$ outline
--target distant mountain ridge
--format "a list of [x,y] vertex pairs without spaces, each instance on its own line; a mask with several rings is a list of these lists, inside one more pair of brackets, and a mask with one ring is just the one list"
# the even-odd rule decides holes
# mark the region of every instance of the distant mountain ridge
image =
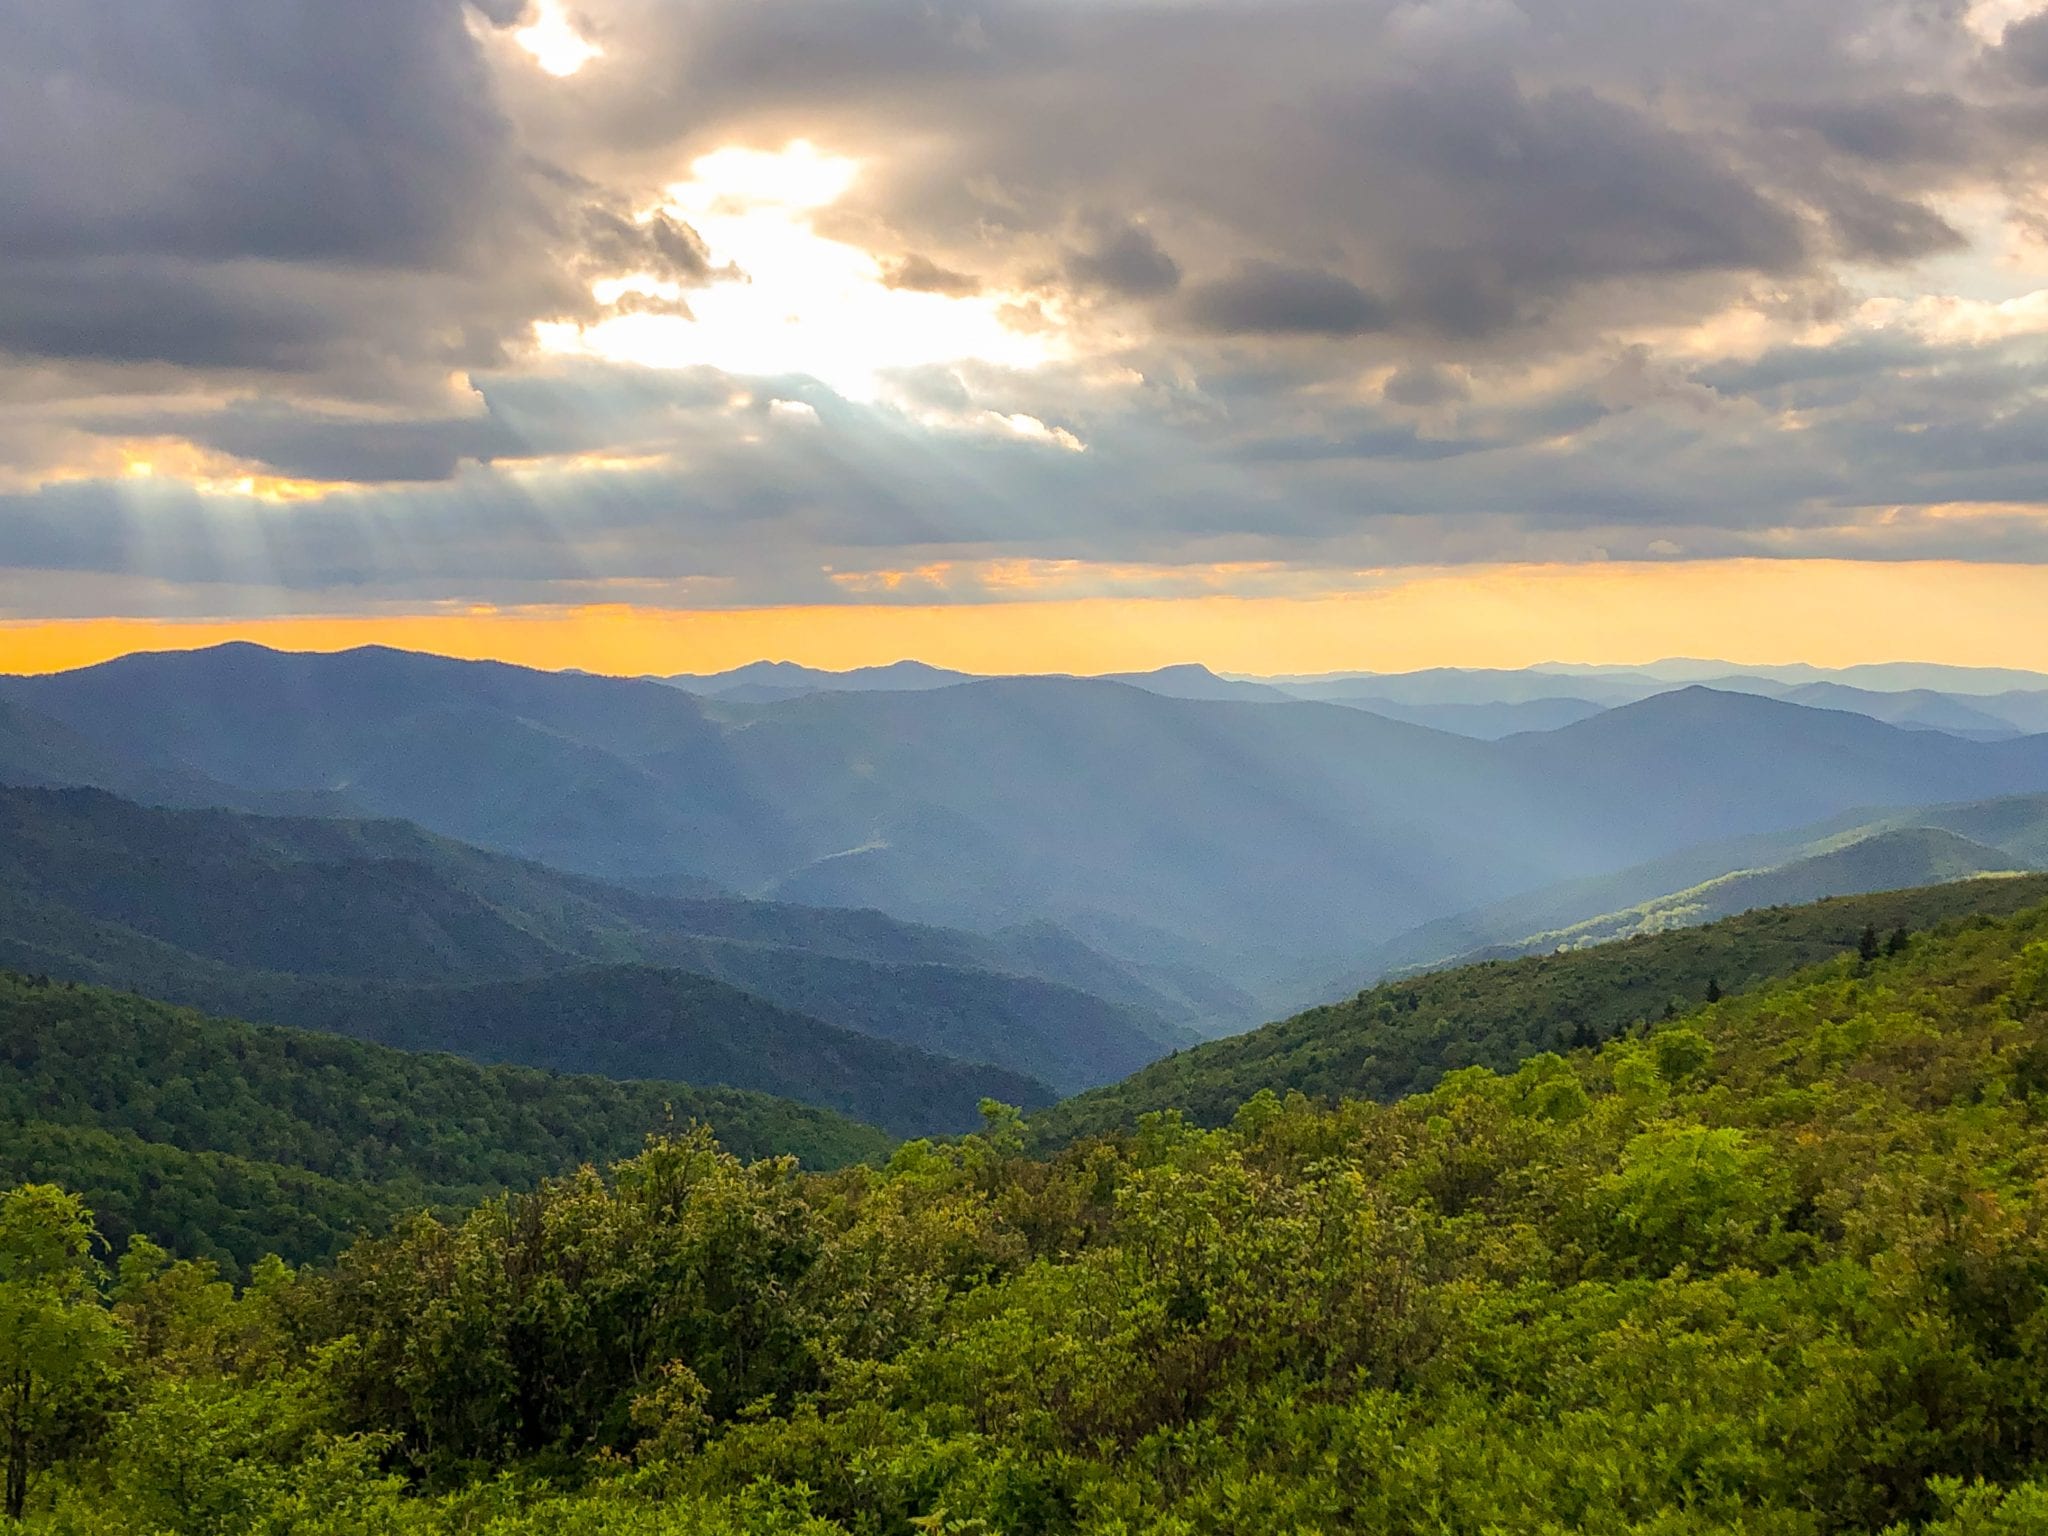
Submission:
[[[1385,674],[1359,672],[1273,678],[1219,673],[1199,663],[1172,664],[1149,670],[1093,674],[1096,680],[1124,683],[1169,697],[1264,702],[1292,699],[1334,703],[1481,739],[1561,727],[1601,710],[1694,685],[1864,714],[1904,728],[1938,730],[1985,740],[2048,732],[2048,673],[1899,662],[1830,669],[1801,665],[1752,667],[1706,660],[1667,660],[1634,667],[1548,664],[1522,669],[1440,668]],[[714,674],[679,674],[659,680],[700,695],[736,703],[776,702],[819,692],[914,691],[987,680],[992,676],[906,661],[834,672],[785,661],[762,661]]]
[[1612,874],[1571,881],[1421,926],[1382,944],[1353,973],[1352,987],[1373,977],[1489,956],[1523,954],[1720,916],[1752,906],[1921,885],[1980,872],[2048,870],[2048,795],[2021,795],[1976,802],[1850,814],[1786,832],[1755,835],[1689,849]]
[[[1334,703],[1481,739],[1558,728],[1603,710],[1694,684],[1863,714],[1904,728],[1938,730],[1986,740],[2048,731],[2048,674],[1902,663],[1829,670],[1805,666],[1746,667],[1726,662],[1673,660],[1632,667],[1583,667],[1552,664],[1523,669],[1434,668],[1404,673],[1354,673],[1272,678],[1220,673],[1193,662],[1142,671],[1095,674],[1096,680],[1124,683],[1169,697],[1266,702],[1294,699]],[[784,661],[756,662],[718,674],[681,674],[661,680],[701,695],[737,703],[774,702],[817,692],[905,691],[988,680],[988,676],[907,661],[832,672]]]
[[218,783],[222,797],[311,795],[587,874],[642,883],[708,882],[749,896],[812,905],[879,908],[898,918],[990,933],[1048,921],[1109,952],[1162,996],[1217,995],[1218,981],[1257,996],[1227,1024],[1288,1003],[1300,975],[1351,963],[1398,932],[1524,891],[1612,871],[1720,839],[1794,829],[1856,808],[2048,791],[2048,735],[1982,742],[1744,694],[1686,686],[1555,728],[1484,742],[1326,702],[1173,698],[1128,682],[1048,677],[968,681],[937,688],[819,692],[767,703],[704,700],[662,683],[549,674],[386,651],[300,656],[238,648],[130,659],[76,673],[0,681],[0,696],[121,762]]
[[1942,730],[1987,739],[2048,731],[2048,675],[1989,669],[1950,668],[1902,664],[1829,670],[1809,667],[1747,668],[1721,662],[1666,662],[1638,668],[1548,665],[1516,670],[1441,668],[1390,674],[1353,674],[1261,680],[1296,697],[1363,708],[1474,735],[1506,735],[1510,729],[1552,729],[1563,723],[1568,702],[1588,713],[1696,685],[1858,713],[1909,728]]
[[2048,689],[2048,673],[2018,669],[1915,662],[1860,663],[1832,669],[1805,663],[1741,664],[1701,658],[1665,658],[1653,662],[1615,666],[1546,662],[1528,670],[1575,676],[1597,676],[1618,672],[1632,672],[1667,682],[1685,684],[1744,674],[1793,685],[1829,681],[1854,687],[1893,691],[1924,688],[1991,695],[2015,689]]
[[885,665],[830,671],[786,661],[760,661],[715,674],[675,674],[658,680],[686,691],[742,702],[761,702],[819,691],[885,691],[918,690],[974,680],[973,675],[908,659]]
[[2019,873],[2036,867],[1936,826],[1886,830],[1769,869],[1736,871],[1649,903],[1530,938],[1514,948],[1530,953],[1595,944],[1702,923],[1760,908],[1804,904],[1839,896],[1935,885],[1991,875]]

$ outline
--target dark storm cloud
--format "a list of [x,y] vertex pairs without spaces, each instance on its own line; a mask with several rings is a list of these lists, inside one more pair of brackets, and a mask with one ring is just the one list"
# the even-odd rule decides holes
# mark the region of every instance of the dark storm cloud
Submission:
[[1921,203],[1852,184],[1843,184],[1827,189],[1823,208],[1840,253],[1852,259],[1896,263],[1967,247],[1967,241],[1948,221]]
[[449,261],[510,190],[510,168],[503,122],[456,0],[354,0],[344,7],[303,0],[67,0],[66,4],[9,6],[0,61],[0,200],[9,210],[4,248],[10,258],[251,259],[418,267]]
[[485,463],[500,456],[521,454],[526,444],[504,422],[490,417],[405,421],[358,421],[255,406],[220,411],[184,424],[184,437],[287,477],[329,481],[428,482],[450,479],[465,462]]
[[473,12],[458,0],[151,0],[68,0],[63,6],[10,6],[0,19],[0,354],[300,375],[308,384],[356,396],[409,388],[409,375],[497,363],[538,317],[589,312],[591,271],[639,270],[691,284],[713,276],[696,233],[668,218],[628,219],[616,193],[541,158],[518,140],[476,29],[518,19],[523,7],[496,3]]
[[1760,127],[1789,129],[1813,135],[1828,149],[1853,159],[1883,165],[1953,163],[1970,149],[1969,109],[1963,101],[1947,91],[1903,93],[1882,98],[1763,101],[1752,108],[1752,120]]
[[2015,77],[2026,84],[2036,86],[2048,84],[2048,11],[2012,23],[2005,29],[1998,52],[1999,62]]
[[1382,388],[1383,398],[1394,404],[1419,408],[1430,408],[1467,400],[1470,396],[1469,383],[1462,375],[1441,367],[1425,364],[1410,364],[1397,369],[1386,381]]
[[1349,337],[1385,327],[1388,318],[1385,306],[1358,286],[1337,273],[1250,260],[1226,276],[1199,285],[1187,294],[1187,313],[1199,328],[1224,335]]
[[97,255],[76,259],[43,258],[0,263],[0,346],[34,356],[119,362],[154,361],[196,368],[295,369],[343,334],[347,317],[283,294],[263,293],[246,272],[240,276],[180,259]]
[[1505,273],[1510,283],[1543,289],[1607,277],[1730,269],[1783,270],[1805,254],[1797,222],[1721,159],[1710,144],[1670,130],[1641,111],[1577,88],[1530,92],[1506,72],[1476,71],[1463,77],[1388,88],[1337,121],[1366,155],[1380,145],[1399,174],[1402,190],[1437,212],[1441,227],[1459,237],[1415,242],[1461,263],[1485,263]]
[[1080,286],[1102,288],[1117,295],[1136,298],[1152,297],[1171,292],[1181,282],[1181,266],[1162,249],[1150,231],[1140,225],[1108,221],[1099,223],[1087,248],[1068,252],[1064,265],[1069,278]]

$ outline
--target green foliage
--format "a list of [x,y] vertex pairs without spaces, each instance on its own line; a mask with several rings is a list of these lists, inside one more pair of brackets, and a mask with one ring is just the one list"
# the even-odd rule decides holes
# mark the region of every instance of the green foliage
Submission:
[[1653,1054],[1660,1075],[1668,1082],[1678,1086],[1694,1075],[1712,1059],[1713,1044],[1697,1031],[1681,1026],[1658,1031],[1653,1041]]
[[2010,914],[2048,898],[2048,876],[1976,881],[1755,911],[1705,926],[1643,936],[1603,946],[1508,961],[1491,961],[1394,981],[1264,1028],[1176,1053],[1115,1085],[1081,1094],[1031,1118],[1040,1145],[1130,1125],[1144,1113],[1173,1107],[1203,1124],[1224,1125],[1242,1102],[1263,1088],[1327,1099],[1357,1096],[1386,1100],[1429,1089],[1447,1073],[1475,1064],[1508,1071],[1538,1051],[1589,1047],[1648,1021],[1678,1017],[1682,998],[1715,1000],[1861,947],[1878,926],[1917,931],[1961,916]]
[[[2048,1529],[2048,1487],[2031,1483],[2012,1489],[2001,1489],[1978,1482],[1967,1486],[1955,1478],[1934,1479],[1933,1488],[1942,1505],[1942,1516],[1924,1527],[1925,1536],[2029,1536]],[[1905,1536],[1903,1528],[1896,1527],[1886,1536]]]
[[237,1532],[403,1536],[916,1536],[1235,1536],[1244,1532],[1422,1532],[1453,1536],[2031,1536],[2048,1516],[2048,1091],[2047,908],[1918,930],[1904,953],[1859,959],[1855,923],[1832,961],[1594,1050],[1534,1054],[1508,1074],[1468,1065],[1392,1105],[1255,1092],[1221,1129],[1167,1111],[1035,1158],[1015,1113],[991,1104],[979,1136],[900,1145],[886,1166],[803,1173],[785,1158],[744,1162],[698,1131],[447,1220],[415,1215],[321,1269],[266,1265],[237,1293],[210,1268],[132,1243],[103,1302],[121,1348],[118,1402],[74,1437],[30,1509],[31,1529],[68,1536]]
[[2013,993],[2016,1003],[2029,1008],[2048,1007],[2048,943],[2032,944],[2023,952],[2015,974]]
[[26,1184],[0,1194],[0,1443],[5,1456],[4,1506],[7,1517],[20,1521],[33,1476],[95,1410],[112,1360],[118,1330],[94,1291],[93,1231],[89,1214],[77,1197],[47,1184]]
[[653,1132],[704,1120],[744,1156],[789,1152],[817,1168],[886,1155],[887,1136],[823,1110],[733,1090],[564,1076],[386,1049],[318,1034],[225,1022],[118,993],[0,974],[0,1181],[51,1180],[87,1194],[115,1244],[138,1232],[187,1256],[210,1256],[240,1268],[275,1250],[296,1261],[335,1256],[359,1232],[419,1206],[456,1207],[578,1166],[628,1156]]

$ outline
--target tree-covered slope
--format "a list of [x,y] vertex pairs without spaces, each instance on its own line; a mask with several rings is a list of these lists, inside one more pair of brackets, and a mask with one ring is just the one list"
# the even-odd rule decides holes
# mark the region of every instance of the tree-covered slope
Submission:
[[231,969],[104,924],[93,931],[104,964],[28,938],[0,938],[0,964],[28,973],[85,980],[217,1014],[418,1050],[450,1052],[479,1060],[630,1079],[651,1078],[734,1087],[822,1106],[909,1135],[955,1132],[974,1124],[983,1097],[1034,1105],[1050,1102],[1054,1091],[1033,1077],[828,1025],[706,976],[640,965],[599,966],[453,987]]
[[234,791],[184,770],[151,765],[102,747],[66,725],[18,702],[0,697],[0,786],[91,786],[164,804],[240,803]]
[[1712,987],[1731,994],[1857,948],[1868,928],[1884,939],[1962,915],[2010,913],[2048,898],[2048,875],[1979,880],[1749,912],[1704,926],[1650,934],[1589,948],[1515,959],[1490,960],[1384,983],[1347,1000],[1167,1057],[1119,1083],[1071,1098],[1033,1118],[1034,1133],[1050,1142],[1128,1125],[1147,1112],[1178,1109],[1202,1124],[1220,1124],[1259,1090],[1296,1091],[1327,1099],[1361,1096],[1385,1100],[1428,1089],[1447,1072],[1475,1064],[1506,1071],[1533,1054],[1606,1038],[1631,1024],[1695,1006]]
[[185,1252],[223,1255],[243,1265],[272,1250],[297,1260],[332,1255],[361,1227],[418,1204],[458,1205],[593,1161],[627,1156],[651,1133],[701,1119],[752,1156],[791,1151],[813,1166],[834,1166],[885,1151],[885,1134],[825,1110],[751,1092],[477,1065],[445,1054],[415,1054],[318,1034],[224,1021],[126,994],[0,971],[0,1180],[53,1179],[90,1195],[112,1239],[136,1230]]
[[[259,972],[386,983],[474,983],[631,962],[692,972],[845,1029],[1047,1080],[1067,1092],[1118,1077],[1195,1035],[1141,1004],[1181,1007],[1087,946],[995,938],[895,921],[882,915],[726,899],[658,897],[584,879],[433,836],[405,822],[254,816],[225,811],[152,809],[89,790],[0,789],[0,963],[140,990],[194,1006],[295,1026],[337,1027],[284,1007],[304,990],[265,985]],[[1118,1002],[1052,978],[1079,976],[1126,999]],[[650,1060],[628,1074],[661,1076],[670,1069]],[[699,988],[698,1003],[708,1010],[720,994]]]
[[240,1296],[146,1248],[125,1255],[108,1293],[97,1290],[78,1212],[47,1188],[0,1194],[0,1265],[40,1258],[39,1314],[79,1343],[41,1367],[87,1407],[38,1443],[28,1527],[35,1536],[289,1530],[303,1536],[540,1536],[1243,1536],[1246,1532],[1467,1536],[2036,1536],[2048,1517],[2048,909],[1946,922],[1869,961],[1853,953],[1589,1050],[1535,1056],[1509,1076],[1469,1069],[1394,1105],[1259,1096],[1213,1131],[1172,1116],[1033,1160],[1008,1119],[952,1146],[906,1145],[887,1165],[813,1176],[724,1156],[700,1136],[446,1220],[414,1220],[317,1271],[263,1270]]
[[250,983],[263,1017],[288,1013],[309,1028],[334,1031],[413,1051],[448,1051],[479,1060],[622,1078],[642,1077],[739,1087],[819,1105],[904,1135],[948,1134],[978,1123],[978,1106],[985,1097],[1038,1106],[1054,1097],[1041,1081],[1001,1068],[934,1055],[916,1047],[818,1023],[707,977],[645,966],[612,966],[454,988],[400,988],[371,983],[337,987],[295,978]]

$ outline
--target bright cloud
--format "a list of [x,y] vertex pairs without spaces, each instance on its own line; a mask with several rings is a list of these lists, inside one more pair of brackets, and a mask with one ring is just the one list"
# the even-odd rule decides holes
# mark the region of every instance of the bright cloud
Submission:
[[539,0],[535,21],[513,32],[514,41],[547,73],[560,78],[574,75],[587,64],[603,56],[604,50],[579,32],[559,0]]
[[1005,325],[1002,312],[1017,296],[1000,293],[960,295],[893,287],[875,254],[817,232],[815,217],[846,194],[861,172],[858,160],[823,153],[801,139],[776,152],[729,147],[694,160],[690,178],[670,187],[661,211],[686,222],[704,240],[713,264],[735,275],[691,290],[640,272],[599,279],[592,291],[601,305],[616,306],[625,295],[642,295],[686,307],[686,311],[618,313],[588,325],[544,323],[537,330],[543,349],[659,368],[712,367],[735,375],[814,377],[850,400],[874,401],[892,372],[970,360],[1011,369],[1036,368],[1059,353],[1056,341],[1042,332],[1024,334]]

